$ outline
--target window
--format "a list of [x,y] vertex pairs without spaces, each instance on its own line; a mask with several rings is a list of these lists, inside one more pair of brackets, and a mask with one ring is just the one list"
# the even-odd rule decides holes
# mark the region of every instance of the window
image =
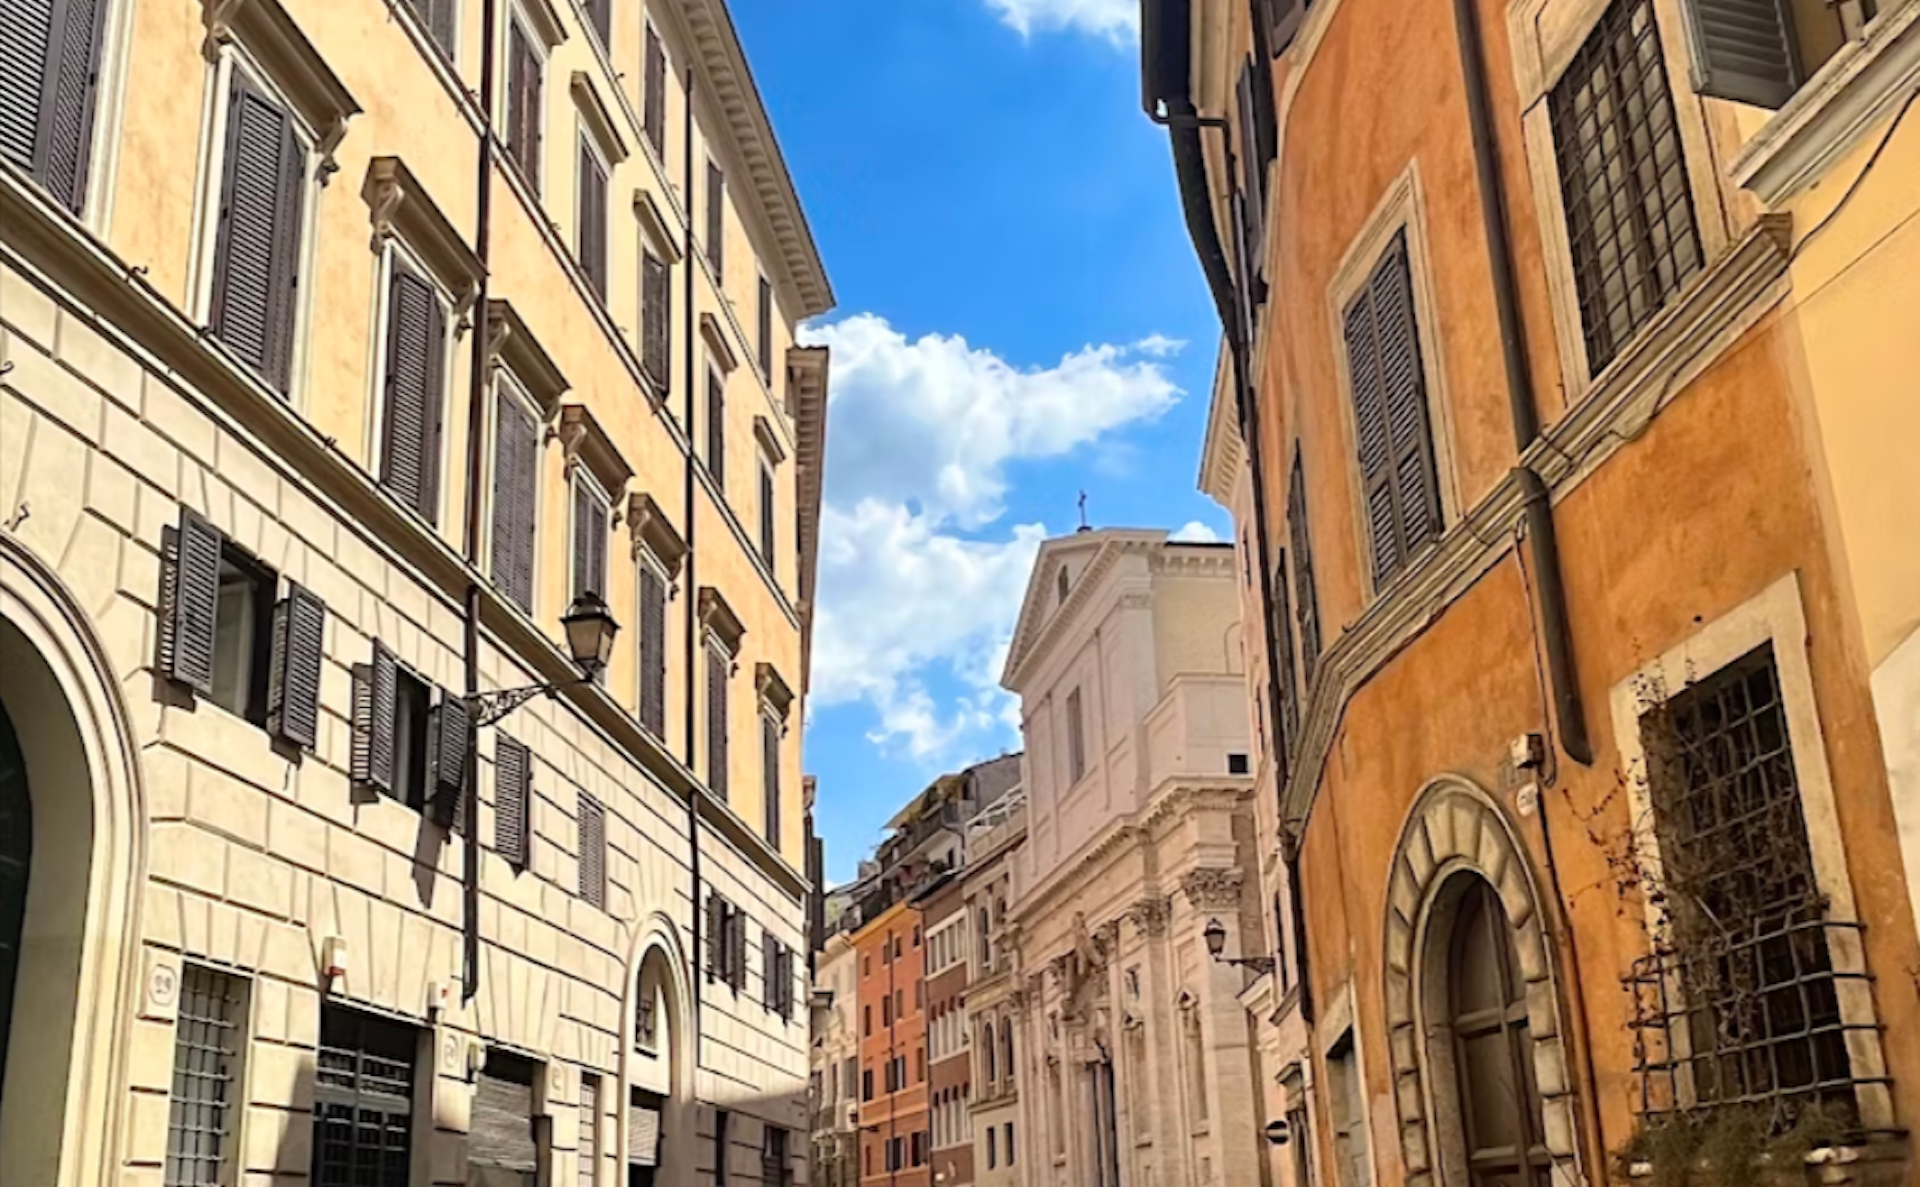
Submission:
[[1860,28],[1875,15],[1875,0],[1830,3],[1820,0],[1688,0],[1693,75],[1700,94],[1768,108],[1778,108],[1848,40],[1848,27]]
[[1316,586],[1314,576],[1302,459],[1299,447],[1296,443],[1289,482],[1287,510],[1293,566],[1294,612],[1298,630],[1302,683],[1309,691],[1321,649]]
[[706,937],[708,948],[708,979],[723,981],[737,993],[744,987],[746,976],[746,941],[747,919],[745,913],[718,894],[709,892]]
[[1004,1154],[1006,1165],[1011,1166],[1015,1165],[1016,1159],[1016,1152],[1013,1122],[1009,1121],[1003,1124],[1003,1140]]
[[726,442],[725,425],[726,409],[724,377],[717,367],[709,367],[708,373],[706,415],[706,460],[708,471],[724,496],[725,482],[725,448]]
[[419,808],[433,807],[440,822],[446,825],[458,816],[468,736],[465,702],[442,689],[437,706],[432,704],[428,685],[412,673],[402,669],[392,651],[376,639],[370,663],[353,666],[351,772],[357,786]]
[[604,598],[607,586],[607,552],[610,516],[609,501],[593,481],[587,477],[583,466],[574,476],[572,488],[572,596],[576,598],[589,593]]
[[639,661],[640,681],[639,722],[657,737],[665,737],[665,701],[667,661],[666,626],[667,581],[657,564],[644,555],[639,564],[638,586],[639,602]]
[[420,1033],[409,1025],[339,1006],[323,1003],[318,1068],[316,1073],[312,1181],[317,1184],[353,1184],[357,1187],[407,1187],[410,1175],[414,1064]]
[[580,897],[593,906],[603,908],[605,904],[606,884],[606,844],[604,807],[596,798],[583,794],[578,801],[578,833],[579,839],[578,872]]
[[655,27],[648,21],[645,34],[643,101],[643,134],[656,156],[664,161],[665,139],[666,64],[663,44]]
[[670,266],[650,250],[642,250],[642,266],[641,316],[642,322],[641,365],[644,374],[653,387],[657,398],[664,398],[670,384],[671,332],[672,303]]
[[303,206],[307,181],[307,153],[288,111],[238,69],[233,69],[228,97],[225,160],[218,206],[209,329],[236,358],[282,396],[290,392]]
[[[608,192],[608,166],[590,137],[583,133],[578,143],[577,229],[576,258],[594,294],[604,302],[607,295],[608,265],[607,242]],[[610,0],[599,0],[603,5]]]
[[1327,1090],[1337,1177],[1341,1187],[1368,1187],[1372,1180],[1371,1159],[1362,1097],[1364,1092],[1352,1031],[1347,1031],[1326,1054],[1328,1078]]
[[708,783],[713,794],[723,802],[728,798],[728,690],[732,659],[716,641],[707,647],[707,715]]
[[1300,706],[1292,634],[1288,624],[1292,616],[1287,578],[1286,548],[1274,549],[1273,613],[1277,628],[1278,654],[1272,657],[1278,693],[1277,743],[1275,758],[1280,777],[1284,779],[1300,727]]
[[611,13],[613,0],[584,0],[589,25],[598,37],[600,45],[604,48],[611,48]]
[[1208,1096],[1209,1077],[1207,1073],[1204,1036],[1198,1001],[1184,1002],[1181,1012],[1181,1027],[1183,1042],[1183,1059],[1187,1076],[1187,1093],[1190,1111],[1189,1118],[1192,1127],[1197,1131],[1209,1123],[1210,1103]]
[[922,1166],[926,1162],[928,1134],[923,1131],[916,1131],[909,1135],[909,1164],[914,1167]]
[[888,995],[882,999],[881,1026],[891,1026],[894,1016],[892,995]]
[[923,1083],[926,1079],[926,1049],[922,1047],[915,1050],[915,1071],[914,1082]]
[[492,497],[490,571],[495,584],[507,598],[524,611],[532,613],[535,560],[535,536],[540,446],[539,418],[511,380],[503,375],[497,383],[494,400],[494,479]]
[[1702,252],[1652,0],[1613,0],[1550,93],[1549,108],[1589,369],[1598,374],[1638,329],[1648,323],[1702,265]]
[[727,1165],[729,1154],[729,1142],[728,1133],[730,1116],[726,1110],[715,1110],[714,1148],[715,1162],[714,1181],[715,1187],[719,1187],[727,1181]]
[[1250,762],[1249,757],[1246,753],[1232,752],[1227,755],[1227,770],[1230,775],[1243,776],[1250,774]]
[[241,1026],[246,1014],[246,983],[240,978],[188,963],[183,967],[178,995],[173,1079],[164,1180],[166,1187],[221,1187],[229,1181],[228,1162],[232,1154],[234,1087],[240,1083],[239,1066],[246,1036]]
[[1069,692],[1066,703],[1069,785],[1077,784],[1086,774],[1086,757],[1084,724],[1081,691],[1078,687]]
[[862,1006],[863,1014],[863,1036],[870,1036],[873,1030],[872,1009],[870,1003]]
[[989,1126],[986,1133],[987,1142],[986,1147],[986,1161],[988,1169],[995,1169],[998,1164],[998,1157],[996,1131],[993,1127]]
[[773,357],[773,324],[774,316],[772,288],[768,280],[763,276],[758,279],[757,297],[757,332],[756,339],[758,364],[762,377],[771,384]]
[[600,1136],[601,1112],[599,1101],[600,1078],[597,1074],[582,1072],[580,1076],[580,1100],[578,1108],[578,1187],[598,1187],[600,1168]]
[[770,571],[776,566],[777,510],[774,464],[762,454],[758,468],[759,488],[759,548],[761,556]]
[[386,310],[387,330],[382,397],[380,483],[395,499],[430,523],[437,523],[443,416],[449,344],[447,309],[435,288],[419,272],[396,256],[391,256]]
[[985,1080],[990,1083],[998,1080],[998,1066],[997,1045],[994,1041],[993,1023],[989,1020],[984,1025],[982,1037],[982,1048],[985,1060]]
[[1441,533],[1441,510],[1411,277],[1405,228],[1397,233],[1343,313],[1343,330],[1349,365],[1356,436],[1374,583],[1380,587],[1406,566],[1413,555]]
[[764,1130],[762,1154],[762,1181],[765,1187],[791,1187],[793,1176],[789,1152],[789,1132],[780,1126],[767,1125]]
[[760,716],[762,751],[764,833],[766,841],[778,851],[781,841],[781,821],[780,750],[782,726],[777,716],[770,712],[763,712]]
[[435,45],[451,60],[456,53],[455,34],[455,24],[458,0],[407,0],[407,5],[426,28]]
[[0,156],[32,176],[60,203],[77,214],[84,205],[91,146],[96,86],[107,3],[64,3],[44,0],[30,4],[8,4],[0,21],[0,42],[8,46],[6,85],[0,87]]
[[1070,592],[1070,578],[1066,569],[1063,565],[1056,573],[1056,590],[1058,601],[1063,605],[1066,601]]
[[270,655],[277,575],[226,541],[221,543],[219,555],[217,604],[213,624],[212,679],[209,700],[227,711],[263,727],[267,720]]
[[[862,1070],[861,1079],[861,1098],[863,1102],[874,1100],[874,1085],[872,1069],[867,1068]],[[867,1033],[871,1033],[870,1025]]]
[[469,1181],[489,1187],[534,1187],[540,1156],[534,1117],[534,1065],[530,1058],[491,1048],[475,1081],[468,1146]]
[[705,243],[706,253],[717,284],[724,276],[723,253],[725,214],[725,181],[723,172],[717,163],[708,160],[706,174],[706,214]]
[[[1016,1067],[1014,1049],[1014,1031],[1011,1019],[1003,1019],[1000,1028],[1001,1037],[1003,1077],[1010,1083],[1015,1077]],[[1009,1140],[1009,1150],[1011,1150],[1011,1145]]]
[[509,20],[507,60],[506,117],[505,139],[508,155],[535,194],[540,192],[541,133],[544,117],[542,107],[544,60],[537,49],[535,38],[518,18]]
[[495,733],[495,850],[517,870],[524,870],[530,863],[531,752],[527,746],[503,733]]
[[763,931],[763,1005],[766,1010],[777,1014],[784,1020],[791,1020],[794,996],[793,987],[794,972],[792,958],[794,952],[770,931]]
[[424,808],[427,798],[428,763],[428,732],[431,693],[427,684],[412,672],[396,666],[394,682],[394,776],[393,797],[415,809]]

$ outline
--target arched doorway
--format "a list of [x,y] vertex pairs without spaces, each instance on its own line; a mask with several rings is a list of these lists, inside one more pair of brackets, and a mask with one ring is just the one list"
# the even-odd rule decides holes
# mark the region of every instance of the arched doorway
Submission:
[[15,987],[19,971],[32,843],[32,817],[25,762],[6,707],[0,703],[0,1109],[4,1108],[4,1080]]
[[1452,1069],[1451,1100],[1440,1116],[1452,1116],[1454,1133],[1443,1136],[1444,1157],[1460,1182],[1476,1187],[1540,1187],[1550,1180],[1552,1161],[1545,1144],[1541,1101],[1536,1083],[1526,995],[1505,913],[1494,887],[1474,873],[1459,873],[1441,891],[1443,910],[1436,911],[1434,941],[1428,948],[1431,1016],[1437,1023],[1430,1041],[1448,1045]]
[[641,943],[641,954],[632,976],[631,1040],[628,1045],[625,1109],[625,1159],[619,1182],[625,1187],[690,1187],[696,1162],[690,1034],[691,1024],[685,967],[665,920],[656,920]]

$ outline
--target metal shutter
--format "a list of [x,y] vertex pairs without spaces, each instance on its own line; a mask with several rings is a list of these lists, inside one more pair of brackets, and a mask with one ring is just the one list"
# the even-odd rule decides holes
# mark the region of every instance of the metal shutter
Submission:
[[[468,1144],[469,1165],[533,1174],[538,1170],[538,1151],[534,1130],[533,1067],[530,1059],[490,1050],[484,1067],[476,1079]],[[477,1181],[492,1181],[481,1176]]]
[[325,604],[317,595],[296,583],[290,583],[288,594],[277,606],[273,626],[268,709],[268,732],[301,749],[312,749],[316,743],[324,642]]
[[436,520],[445,358],[445,311],[430,284],[395,260],[390,281],[382,484],[401,502],[432,523]]
[[661,1115],[658,1109],[644,1104],[632,1103],[629,1110],[630,1148],[630,1166],[653,1167],[658,1165],[661,1124]]
[[438,690],[437,704],[428,713],[427,793],[432,817],[442,827],[459,828],[464,804],[465,772],[470,736],[468,707],[462,698],[443,688]]
[[219,590],[223,535],[199,514],[182,507],[178,526],[164,531],[159,617],[158,666],[163,676],[182,683],[204,695],[211,693],[215,627]]
[[498,853],[513,866],[524,869],[530,864],[530,843],[531,755],[528,747],[505,734],[497,734],[495,745],[495,816],[496,830],[495,847]]
[[0,154],[37,178],[55,199],[77,214],[84,202],[105,9],[104,0],[9,0],[0,7]]
[[579,891],[582,898],[595,907],[604,906],[606,852],[604,807],[595,798],[583,794],[579,801]]
[[1290,476],[1287,513],[1292,553],[1295,601],[1294,609],[1298,625],[1303,689],[1311,685],[1321,648],[1320,630],[1305,489],[1301,453],[1296,443]]
[[1790,17],[1780,0],[1683,0],[1691,32],[1689,43],[1694,86],[1701,95],[1777,109],[1797,90],[1800,80]]
[[352,717],[351,773],[354,782],[390,795],[393,790],[395,754],[394,731],[397,689],[397,662],[392,652],[375,639],[370,664],[355,665]]
[[709,161],[707,167],[707,190],[706,229],[705,234],[707,257],[715,274],[716,280],[723,276],[724,205],[725,193],[724,173],[716,163]]
[[503,386],[496,396],[492,570],[494,581],[504,594],[524,611],[532,612],[536,498],[539,448],[538,424]]
[[715,482],[725,492],[725,394],[724,379],[717,370],[710,369],[708,373],[707,424],[707,467]]
[[728,798],[728,725],[727,698],[730,658],[714,646],[707,653],[708,717],[707,722],[709,787],[715,796],[724,801]]
[[243,362],[283,395],[289,389],[305,152],[297,139],[289,115],[235,70],[229,100],[225,168],[217,232],[210,330]]
[[780,767],[780,724],[772,715],[761,714],[762,756],[765,838],[777,851],[781,838]]
[[643,564],[640,571],[640,611],[641,657],[640,722],[658,737],[664,737],[665,718],[666,650],[665,636],[666,616],[666,599],[665,582],[652,566]]
[[539,163],[541,150],[540,97],[542,65],[524,28],[517,21],[509,21],[508,104],[508,136],[511,155],[529,186],[537,196],[539,192]]
[[670,267],[651,252],[645,252],[642,262],[642,368],[659,393],[663,396],[670,382],[671,300]]
[[643,110],[643,129],[645,137],[658,156],[664,156],[665,100],[665,62],[663,45],[655,28],[649,23],[646,30],[645,45]]
[[579,145],[579,175],[578,215],[580,222],[577,247],[580,264],[595,294],[604,301],[607,294],[607,251],[606,247],[607,195],[607,172],[583,137]]

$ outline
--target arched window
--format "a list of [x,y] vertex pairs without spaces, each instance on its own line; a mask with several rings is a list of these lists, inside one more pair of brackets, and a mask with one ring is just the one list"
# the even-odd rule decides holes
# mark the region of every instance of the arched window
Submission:
[[989,1019],[985,1024],[985,1032],[983,1046],[985,1053],[985,1077],[990,1083],[998,1078],[996,1052],[996,1045],[994,1038],[993,1022]]
[[1003,1020],[1001,1026],[1002,1046],[1002,1064],[1005,1070],[1005,1078],[1010,1082],[1014,1079],[1016,1066],[1014,1052],[1014,1035],[1011,1019]]

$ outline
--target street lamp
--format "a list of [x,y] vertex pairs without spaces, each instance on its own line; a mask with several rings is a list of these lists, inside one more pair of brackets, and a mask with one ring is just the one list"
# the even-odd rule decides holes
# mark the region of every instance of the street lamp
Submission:
[[577,679],[467,695],[465,699],[475,729],[496,723],[533,697],[544,694],[553,697],[559,690],[593,681],[606,666],[610,658],[613,640],[619,628],[600,594],[587,590],[576,597],[561,621],[572,660],[583,674]]
[[1269,974],[1273,972],[1275,965],[1273,957],[1227,957],[1223,955],[1227,936],[1225,926],[1216,918],[1211,918],[1202,933],[1209,955],[1214,961],[1234,966],[1244,966],[1252,969],[1258,974]]

